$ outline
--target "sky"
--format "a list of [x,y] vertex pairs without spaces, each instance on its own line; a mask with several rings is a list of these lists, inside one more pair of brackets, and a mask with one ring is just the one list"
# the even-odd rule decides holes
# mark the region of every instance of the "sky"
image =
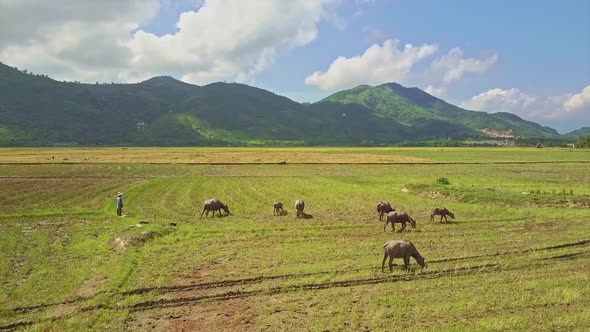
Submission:
[[590,125],[590,1],[503,0],[489,1],[455,0],[203,0],[0,0],[0,62],[59,80],[90,82],[138,82],[157,75],[170,75],[186,82],[201,85],[219,81],[240,82],[266,89],[300,102],[315,102],[335,92],[362,84],[377,85],[388,82],[418,87],[444,100],[467,109],[490,112],[509,112],[564,132]]

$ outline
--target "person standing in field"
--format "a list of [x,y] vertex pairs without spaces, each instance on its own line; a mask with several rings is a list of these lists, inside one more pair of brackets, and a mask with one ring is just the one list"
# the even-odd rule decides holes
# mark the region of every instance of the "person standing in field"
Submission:
[[117,214],[118,216],[122,216],[123,200],[122,195],[124,194],[120,192],[118,192],[117,197]]

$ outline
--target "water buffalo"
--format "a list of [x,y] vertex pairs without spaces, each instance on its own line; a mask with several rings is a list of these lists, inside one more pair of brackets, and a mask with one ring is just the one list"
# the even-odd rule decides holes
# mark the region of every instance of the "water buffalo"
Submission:
[[382,202],[377,205],[377,211],[379,215],[379,220],[382,221],[384,215],[392,211],[396,211],[395,208],[392,207],[389,202]]
[[447,217],[447,215],[454,219],[454,214],[447,209],[443,207],[443,208],[436,207],[431,210],[430,222],[432,222],[434,220],[434,216],[437,215],[441,216],[440,218],[440,222],[442,222],[443,217],[445,218],[445,222],[448,222],[446,215]]
[[209,199],[204,202],[203,206],[203,210],[201,214],[201,218],[203,214],[206,210],[206,216],[208,216],[209,211],[212,211],[214,216],[216,210],[218,213],[220,217],[222,208],[227,214],[228,215],[230,214],[228,206],[224,204],[220,201],[217,199]]
[[412,227],[412,228],[416,228],[416,221],[412,218],[405,212],[401,211],[397,212],[398,211],[390,211],[386,216],[386,220],[384,226],[384,232],[386,231],[386,227],[390,222],[392,226],[392,231],[395,231],[394,223],[398,223],[402,224],[402,229],[403,231],[406,227],[406,223],[409,222]]
[[273,216],[275,215],[279,216],[282,215],[283,211],[283,203],[279,201],[275,201],[273,204],[274,209],[273,212]]
[[404,258],[404,265],[406,269],[409,269],[409,263],[410,257],[413,257],[421,267],[425,267],[424,257],[419,253],[413,243],[407,240],[391,240],[383,245],[384,256],[382,262],[382,272],[384,272],[384,265],[387,258],[389,258],[389,263],[388,263],[390,272],[392,271],[393,263],[393,258]]
[[304,210],[305,204],[303,200],[297,200],[295,201],[296,217],[299,218],[303,216],[304,216]]

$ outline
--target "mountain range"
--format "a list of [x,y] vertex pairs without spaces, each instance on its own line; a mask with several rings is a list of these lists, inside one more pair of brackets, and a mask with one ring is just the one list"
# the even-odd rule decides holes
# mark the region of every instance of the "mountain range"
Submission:
[[588,128],[562,136],[554,130],[505,112],[489,113],[466,110],[448,103],[417,88],[407,88],[393,82],[376,86],[363,85],[335,93],[316,103],[299,103],[266,90],[238,83],[214,83],[202,86],[188,84],[167,76],[160,76],[135,84],[84,84],[76,82],[60,82],[43,75],[34,75],[0,63],[0,146],[94,145],[197,146],[236,145],[391,145],[413,142],[444,140],[461,140],[520,139],[524,141],[553,140],[559,141],[571,139]]

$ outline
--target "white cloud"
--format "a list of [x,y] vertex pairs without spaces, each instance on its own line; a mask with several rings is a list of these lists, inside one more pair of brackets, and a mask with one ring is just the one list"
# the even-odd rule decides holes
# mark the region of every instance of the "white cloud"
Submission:
[[176,34],[159,37],[141,30],[134,34],[129,46],[133,53],[132,65],[161,71],[183,67],[187,73],[184,77],[194,83],[203,83],[214,78],[220,79],[224,78],[244,81],[249,79],[272,64],[277,54],[282,50],[305,45],[317,37],[317,24],[325,13],[325,8],[332,0],[299,1],[253,0],[239,1],[220,0],[206,2],[198,12],[187,12],[182,14],[177,24],[179,30]]
[[576,94],[542,97],[532,96],[514,88],[506,90],[498,88],[489,90],[471,98],[461,104],[463,108],[493,113],[498,112],[509,112],[520,116],[527,120],[529,120],[566,131],[578,128],[590,124],[590,86],[586,86],[580,93]]
[[434,44],[425,44],[421,46],[415,46],[407,44],[400,48],[398,40],[386,40],[382,46],[375,44],[370,47],[361,55],[348,58],[341,56],[334,60],[326,72],[314,72],[305,79],[305,83],[309,85],[314,85],[327,90],[345,88],[349,88],[361,84],[379,84],[387,82],[403,82],[407,75],[414,65],[422,59],[433,54],[437,48]]
[[496,63],[498,58],[497,53],[481,59],[471,58],[464,58],[462,50],[459,48],[452,48],[448,54],[437,59],[432,62],[431,67],[434,72],[442,75],[442,80],[443,84],[449,84],[459,80],[467,74],[476,73],[484,73]]
[[467,75],[472,74],[480,74],[485,72],[495,65],[498,59],[498,54],[493,54],[483,58],[464,58],[463,51],[459,48],[452,48],[448,54],[434,60],[431,64],[429,76],[429,82],[432,84],[426,89],[433,92],[431,94],[441,97],[445,95],[448,88],[451,84],[460,80]]
[[424,91],[431,95],[436,96],[434,97],[442,98],[446,96],[447,89],[445,87],[437,88],[431,85],[429,85]]
[[528,108],[536,99],[514,88],[505,90],[497,88],[489,90],[471,98],[471,99],[463,103],[462,107],[469,109],[488,112],[503,112],[520,113]]
[[206,0],[198,10],[185,12],[179,16],[176,33],[160,36],[139,29],[156,16],[159,7],[168,0],[62,0],[59,6],[50,1],[14,0],[3,0],[0,15],[0,61],[39,72],[46,73],[59,79],[90,81],[119,81],[138,80],[159,74],[182,73],[184,78],[194,83],[205,83],[216,80],[231,80],[246,81],[270,66],[281,52],[308,44],[318,36],[317,24],[322,20],[334,17],[329,8],[338,4],[339,0],[295,0],[291,1],[273,0]]
[[570,96],[563,104],[564,109],[569,112],[582,109],[590,109],[590,85],[587,85],[580,93]]
[[129,37],[129,32],[138,28],[140,23],[148,20],[156,14],[160,4],[155,0],[128,0],[122,1],[62,0],[58,5],[52,1],[12,0],[3,0],[0,12],[0,61],[39,73],[49,74],[59,79],[82,80],[86,81],[116,79],[117,73],[126,66],[131,53],[123,44]]

